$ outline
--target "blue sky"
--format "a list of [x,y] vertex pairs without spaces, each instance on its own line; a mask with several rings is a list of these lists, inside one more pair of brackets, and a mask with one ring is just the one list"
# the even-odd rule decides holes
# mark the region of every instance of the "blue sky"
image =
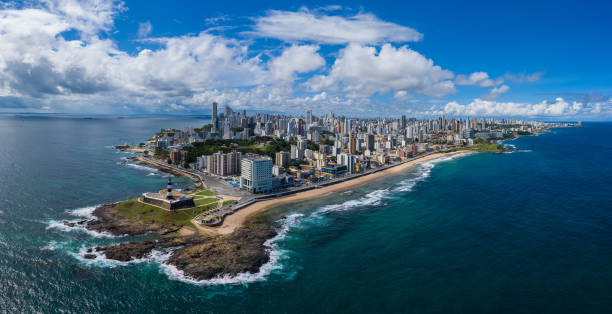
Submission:
[[440,114],[459,116],[507,116],[544,120],[565,119],[606,120],[612,119],[612,62],[611,57],[612,5],[605,2],[562,2],[556,1],[470,2],[428,1],[399,3],[388,1],[309,3],[284,1],[244,2],[229,1],[170,3],[166,1],[48,0],[0,3],[0,63],[0,112],[57,112],[95,114],[169,113],[178,114],[207,113],[213,100],[238,109],[301,112],[309,107],[319,114],[329,111],[355,116],[432,116]]

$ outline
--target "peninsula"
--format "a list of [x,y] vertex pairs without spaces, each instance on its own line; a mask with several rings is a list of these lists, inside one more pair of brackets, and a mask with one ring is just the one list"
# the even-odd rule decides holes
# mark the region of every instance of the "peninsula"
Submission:
[[247,117],[246,112],[236,113],[226,105],[225,114],[217,115],[217,105],[213,103],[213,115],[210,123],[200,128],[180,130],[163,129],[145,142],[133,147],[127,144],[116,146],[117,149],[136,151],[140,154],[133,159],[161,170],[190,178],[196,183],[192,189],[175,190],[170,179],[165,190],[142,193],[138,198],[98,207],[94,213],[97,219],[76,223],[92,230],[109,232],[115,235],[153,235],[154,239],[88,249],[84,257],[94,259],[103,255],[107,258],[125,261],[147,257],[155,250],[173,250],[168,262],[189,276],[198,280],[255,272],[270,259],[265,242],[276,234],[274,220],[259,214],[273,207],[320,197],[355,187],[371,181],[398,174],[420,163],[458,154],[477,152],[505,152],[512,149],[501,146],[500,141],[518,136],[537,134],[553,127],[571,126],[575,124],[555,124],[499,119],[447,119],[443,116],[433,120],[399,119],[355,119],[335,116],[331,113],[317,118],[308,110],[305,117],[259,114]]

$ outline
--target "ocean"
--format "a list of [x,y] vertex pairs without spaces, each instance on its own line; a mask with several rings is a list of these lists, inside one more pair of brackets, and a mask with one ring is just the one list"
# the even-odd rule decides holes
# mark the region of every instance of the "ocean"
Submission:
[[[609,313],[612,306],[612,137],[612,123],[583,123],[583,127],[554,129],[547,133],[504,142],[517,148],[513,153],[478,153],[428,162],[402,173],[344,192],[273,209],[265,214],[279,228],[279,235],[267,242],[272,258],[258,273],[198,282],[187,278],[164,263],[168,253],[158,251],[150,258],[124,264],[106,260],[87,261],[79,256],[86,247],[129,241],[134,239],[61,226],[61,220],[85,220],[97,204],[120,201],[164,186],[168,175],[127,161],[130,154],[114,150],[111,145],[142,142],[161,128],[199,127],[208,121],[204,118],[95,118],[22,116],[0,115],[0,312],[139,313],[168,312],[195,313],[342,313],[402,312],[407,313]],[[189,180],[175,177],[178,187],[190,186]]]

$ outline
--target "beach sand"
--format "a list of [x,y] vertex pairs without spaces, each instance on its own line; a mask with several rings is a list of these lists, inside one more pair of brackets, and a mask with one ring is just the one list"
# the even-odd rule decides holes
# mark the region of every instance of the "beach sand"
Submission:
[[461,153],[465,153],[465,150],[445,153],[437,153],[425,156],[403,164],[378,172],[336,184],[317,189],[311,190],[280,198],[265,201],[257,202],[240,210],[233,214],[226,217],[222,225],[218,227],[206,227],[196,224],[197,228],[206,233],[213,233],[225,235],[233,233],[238,228],[244,224],[248,217],[274,207],[285,204],[297,202],[314,198],[321,197],[330,193],[346,190],[366,183],[375,180],[400,173],[421,163],[444,157],[450,156]]

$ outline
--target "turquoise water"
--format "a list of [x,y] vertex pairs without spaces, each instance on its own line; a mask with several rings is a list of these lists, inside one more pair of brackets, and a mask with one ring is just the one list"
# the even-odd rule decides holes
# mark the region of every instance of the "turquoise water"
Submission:
[[[0,309],[9,312],[216,312],[361,312],[476,313],[502,312],[607,313],[612,306],[612,162],[612,124],[590,123],[581,128],[557,129],[537,137],[525,137],[509,142],[520,150],[509,154],[477,154],[424,164],[404,173],[346,192],[273,210],[267,215],[279,223],[280,235],[270,244],[273,260],[260,274],[193,283],[163,264],[164,253],[138,263],[88,262],[78,258],[78,251],[88,246],[131,240],[58,227],[56,221],[82,219],[93,205],[121,200],[164,185],[164,174],[124,163],[126,155],[108,147],[126,141],[137,144],[162,127],[201,126],[205,120],[186,118],[93,119],[22,117],[0,117],[0,186]],[[176,178],[183,187],[190,182]]]

